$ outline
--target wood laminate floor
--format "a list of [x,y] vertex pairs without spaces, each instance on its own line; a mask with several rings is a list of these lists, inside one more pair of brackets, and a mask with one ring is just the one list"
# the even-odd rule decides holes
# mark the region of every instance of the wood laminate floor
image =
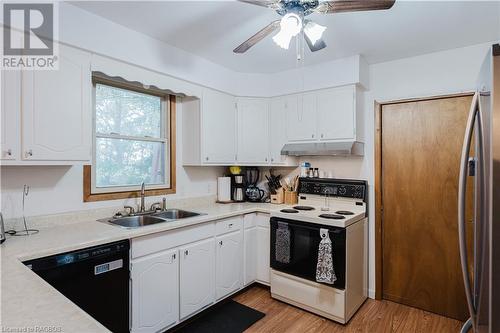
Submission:
[[461,322],[411,307],[388,301],[367,300],[350,321],[347,325],[339,324],[282,302],[272,299],[268,288],[260,286],[254,286],[233,298],[240,303],[265,313],[265,317],[249,328],[246,332],[305,332],[309,333],[324,332],[332,333],[341,332],[364,332],[368,333],[387,332],[418,332],[455,333],[459,332],[462,324]]

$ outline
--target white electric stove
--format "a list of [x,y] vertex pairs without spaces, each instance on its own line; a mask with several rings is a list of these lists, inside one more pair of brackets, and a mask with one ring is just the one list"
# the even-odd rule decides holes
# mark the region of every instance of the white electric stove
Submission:
[[[367,198],[368,187],[366,181],[354,180],[309,178],[300,178],[299,184],[298,204],[279,208],[271,212],[270,248],[271,282],[271,293],[272,297],[342,323],[347,323],[367,297]],[[321,240],[321,234],[327,230],[332,243],[333,265],[337,279],[331,284],[316,282],[316,267],[318,260],[318,247]],[[290,231],[290,258],[288,263],[278,259],[276,247],[283,243],[277,241],[277,230],[284,225]]]

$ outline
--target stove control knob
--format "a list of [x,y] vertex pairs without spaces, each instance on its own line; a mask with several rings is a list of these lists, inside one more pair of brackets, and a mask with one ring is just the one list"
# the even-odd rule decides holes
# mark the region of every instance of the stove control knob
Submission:
[[346,193],[346,188],[344,186],[340,186],[342,187],[339,187],[339,194],[341,195],[345,195]]

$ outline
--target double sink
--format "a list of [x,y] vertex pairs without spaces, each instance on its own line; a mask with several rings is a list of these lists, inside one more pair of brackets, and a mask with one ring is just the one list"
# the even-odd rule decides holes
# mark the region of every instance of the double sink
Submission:
[[101,219],[97,221],[109,223],[115,225],[125,228],[135,228],[159,223],[170,222],[182,219],[198,216],[204,214],[178,209],[168,209],[163,211],[146,213],[141,213],[134,215],[122,217],[116,217],[105,219]]

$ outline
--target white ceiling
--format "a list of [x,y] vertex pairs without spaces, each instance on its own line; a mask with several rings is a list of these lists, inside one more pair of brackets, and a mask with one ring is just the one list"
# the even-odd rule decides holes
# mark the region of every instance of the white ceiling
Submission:
[[[495,40],[500,40],[500,1],[479,1],[397,1],[393,8],[387,11],[360,12],[323,15],[315,14],[308,17],[327,27],[325,38],[328,47],[313,54],[306,48],[305,59],[306,66],[358,54],[362,54],[369,63],[375,63]],[[274,44],[270,36],[243,54],[235,55],[231,50],[273,20],[279,17],[273,10],[234,1],[85,1],[72,4],[122,25],[160,40],[238,72],[265,73],[278,72],[296,67],[295,46],[286,52]]]

